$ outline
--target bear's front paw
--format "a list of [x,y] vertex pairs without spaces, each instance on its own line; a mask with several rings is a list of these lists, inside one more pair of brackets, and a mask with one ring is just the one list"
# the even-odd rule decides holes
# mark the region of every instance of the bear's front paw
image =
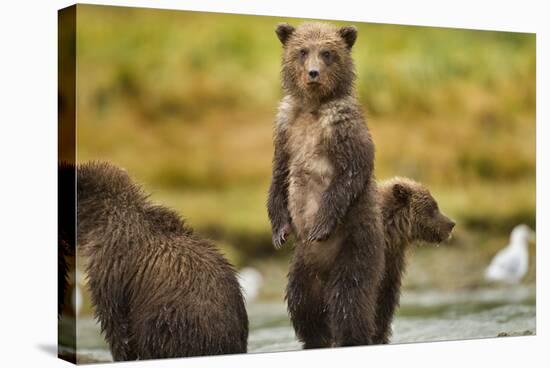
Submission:
[[284,225],[279,229],[274,231],[273,233],[272,240],[273,244],[276,249],[280,249],[286,240],[289,234],[290,234],[291,228],[290,224],[287,223]]
[[317,222],[313,227],[310,232],[307,239],[308,242],[320,241],[324,241],[328,239],[333,231],[334,225],[330,223],[324,222]]

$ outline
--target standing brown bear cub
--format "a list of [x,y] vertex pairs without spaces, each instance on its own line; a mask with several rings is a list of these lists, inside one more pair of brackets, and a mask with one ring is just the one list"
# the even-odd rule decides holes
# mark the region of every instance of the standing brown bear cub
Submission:
[[375,310],[379,284],[384,268],[383,233],[373,174],[374,162],[374,145],[354,93],[355,74],[351,51],[357,36],[355,27],[339,27],[318,23],[306,23],[296,29],[288,24],[282,24],[275,30],[283,46],[282,79],[284,94],[275,123],[273,173],[268,202],[268,212],[272,227],[274,246],[280,247],[292,231],[296,235],[297,243],[291,264],[286,295],[290,316],[297,335],[306,348],[371,344],[375,333]]

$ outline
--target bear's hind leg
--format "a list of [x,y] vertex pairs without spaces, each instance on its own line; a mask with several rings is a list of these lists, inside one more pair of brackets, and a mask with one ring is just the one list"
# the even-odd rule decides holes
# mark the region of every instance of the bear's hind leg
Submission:
[[375,317],[376,303],[380,278],[383,271],[383,252],[378,251],[377,247],[372,248],[358,247],[348,242],[345,252],[341,252],[337,261],[337,265],[331,274],[328,284],[327,304],[329,305],[329,319],[335,346],[346,346],[369,345],[373,343],[373,338],[376,330]]
[[329,327],[327,323],[327,314],[328,310],[324,301],[321,282],[313,271],[307,269],[303,262],[295,259],[291,267],[289,274],[289,281],[286,292],[286,297],[288,305],[288,309],[292,323],[298,338],[303,344],[304,349],[310,349],[328,347],[332,346],[332,340]]
[[137,360],[138,356],[134,344],[127,315],[127,313],[120,313],[116,313],[107,315],[106,313],[102,313],[102,317],[100,317],[102,327],[105,332],[105,338],[109,344],[111,353],[114,361],[124,361]]
[[87,271],[90,276],[88,284],[92,301],[95,311],[95,315],[101,325],[101,329],[105,336],[105,340],[108,342],[112,356],[114,361],[120,361],[137,360],[138,356],[135,347],[132,330],[130,324],[127,301],[125,295],[120,295],[117,289],[108,288],[103,285],[109,284],[102,278],[92,277],[98,273]]
[[117,338],[112,338],[108,339],[110,346],[111,353],[114,361],[128,361],[137,360],[138,356],[133,345],[132,339],[128,330],[124,327],[120,327],[122,331]]
[[376,333],[373,340],[373,344],[389,344],[392,333],[392,328],[391,326],[395,311],[399,304],[401,280],[401,271],[403,266],[399,265],[396,268],[394,264],[396,257],[391,258],[391,265],[389,259],[386,263],[386,270],[380,286],[376,310]]

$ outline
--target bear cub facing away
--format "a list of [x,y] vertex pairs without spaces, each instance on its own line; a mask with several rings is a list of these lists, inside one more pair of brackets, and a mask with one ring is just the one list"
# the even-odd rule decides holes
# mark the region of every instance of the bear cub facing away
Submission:
[[130,178],[126,172],[106,163],[88,163],[77,167],[77,249],[86,257],[88,282],[95,311],[115,361],[150,359],[247,352],[248,319],[235,270],[211,243],[197,236],[173,210],[150,203],[147,195]]
[[385,269],[378,297],[376,315],[376,332],[373,343],[378,344],[387,344],[391,335],[391,324],[396,309],[399,303],[402,276],[405,270],[405,256],[410,244],[417,241],[423,241],[429,243],[441,243],[449,238],[456,223],[440,212],[437,203],[427,188],[421,184],[410,179],[397,177],[378,184],[380,206],[383,218],[385,250]]
[[287,24],[280,24],[275,32],[283,45],[282,82],[284,96],[280,104],[274,131],[274,153],[272,179],[267,206],[272,228],[274,246],[278,249],[292,232],[297,240],[291,263],[286,292],[289,314],[297,335],[306,348],[371,344],[375,333],[375,310],[379,283],[384,267],[383,233],[373,174],[374,162],[374,144],[355,96],[354,85],[355,74],[351,51],[357,36],[355,27],[339,27],[322,23],[306,23],[297,28]]

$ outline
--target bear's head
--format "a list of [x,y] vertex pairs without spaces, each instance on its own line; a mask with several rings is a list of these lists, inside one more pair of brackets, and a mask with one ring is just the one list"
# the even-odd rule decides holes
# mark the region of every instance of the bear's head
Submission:
[[297,97],[309,99],[327,99],[349,94],[352,90],[355,74],[351,51],[357,36],[357,29],[352,26],[338,27],[325,23],[305,23],[296,28],[286,23],[279,25],[276,29],[276,33],[283,46],[284,50],[282,65],[282,81],[285,92]]
[[408,241],[423,241],[431,243],[440,243],[450,238],[455,222],[441,212],[437,203],[427,188],[421,184],[406,178],[394,178],[383,185],[381,190],[382,196],[382,201],[381,205],[384,216],[384,221],[400,227],[403,233],[401,237],[406,237]]

